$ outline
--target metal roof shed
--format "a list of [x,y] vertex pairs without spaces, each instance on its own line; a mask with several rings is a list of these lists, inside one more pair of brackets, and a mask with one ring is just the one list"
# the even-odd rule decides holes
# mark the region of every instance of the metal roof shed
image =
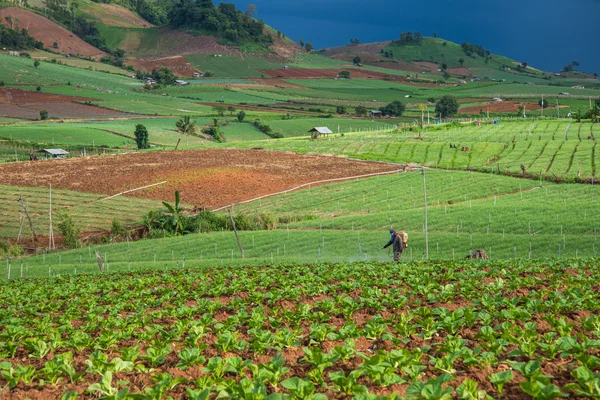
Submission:
[[53,158],[64,158],[70,154],[66,151],[62,149],[43,149],[38,151],[40,153],[44,153],[44,154]]
[[321,135],[326,135],[334,133],[327,127],[316,127],[312,129],[309,132],[313,138],[316,138]]

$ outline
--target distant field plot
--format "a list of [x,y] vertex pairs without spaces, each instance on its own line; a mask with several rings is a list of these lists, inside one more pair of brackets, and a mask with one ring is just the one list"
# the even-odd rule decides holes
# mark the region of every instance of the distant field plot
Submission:
[[268,70],[282,67],[283,63],[272,61],[268,61],[263,58],[256,56],[242,56],[225,55],[217,56],[210,54],[196,54],[184,56],[196,69],[203,71],[212,71],[217,78],[261,77],[264,75],[260,70]]
[[127,76],[131,75],[131,71],[116,67],[108,64],[86,60],[74,57],[67,57],[61,54],[55,54],[41,50],[36,50],[34,51],[28,51],[32,58],[47,61],[52,64],[54,59],[59,65],[62,64],[77,68],[105,72]]
[[[52,205],[54,216],[54,228],[56,228],[58,214],[62,211],[68,212],[83,232],[97,231],[103,229],[109,229],[113,219],[118,219],[122,224],[138,223],[144,214],[151,210],[159,210],[164,208],[159,201],[121,197],[99,202],[104,196],[84,192],[61,190],[52,190]],[[41,188],[6,186],[0,185],[0,237],[17,238],[20,228],[21,206],[17,199],[22,198],[33,222],[34,228],[37,234],[47,238],[49,231],[49,188]],[[23,220],[22,237],[26,240],[32,236],[27,222]]]
[[119,91],[125,91],[130,90],[134,87],[139,87],[139,82],[127,77],[113,74],[110,74],[62,65],[50,63],[42,63],[39,68],[34,68],[32,60],[22,57],[14,57],[4,54],[0,54],[0,80],[4,81],[6,85],[17,84],[45,85],[50,84],[54,85],[59,84],[65,85],[70,82],[73,87],[80,85],[88,88]]
[[[405,129],[388,133],[378,131],[388,128],[380,121],[375,121],[370,125],[359,125],[353,120],[348,120],[344,136],[336,135],[318,140],[298,138],[269,141],[262,145],[268,149],[320,154],[333,154],[362,159],[403,163],[414,163],[453,169],[472,169],[486,171],[499,171],[520,174],[524,166],[528,174],[537,175],[577,178],[590,178],[594,174],[597,156],[593,140],[589,140],[580,132],[588,132],[592,129],[589,123],[577,124],[564,121],[504,122],[498,125],[481,125],[467,124],[461,127],[445,126],[426,129],[419,139],[419,132]],[[288,136],[302,136],[304,130],[308,131],[311,120],[271,121],[268,123]],[[336,120],[321,120],[327,126],[335,128]],[[231,145],[237,147],[252,147],[251,142]]]
[[224,102],[230,104],[248,103],[252,104],[269,103],[269,101],[262,97],[257,97],[252,95],[247,92],[242,92],[219,87],[209,86],[204,85],[196,86],[191,86],[167,88],[161,91],[161,93],[166,93],[172,96],[189,98],[206,102]]
[[380,121],[358,120],[335,118],[320,119],[311,118],[307,119],[277,120],[268,121],[268,124],[277,132],[282,133],[285,137],[306,136],[310,136],[309,131],[315,127],[328,127],[332,132],[337,133],[351,132],[387,129],[391,129],[393,126]]
[[231,122],[221,128],[226,140],[233,142],[246,141],[265,140],[270,138],[257,129],[252,125],[248,123],[243,123]]
[[103,131],[94,129],[89,127],[52,124],[37,124],[35,125],[20,125],[0,126],[0,139],[16,140],[41,144],[49,146],[54,145],[65,145],[100,146],[119,148],[135,148],[135,140],[119,136]]

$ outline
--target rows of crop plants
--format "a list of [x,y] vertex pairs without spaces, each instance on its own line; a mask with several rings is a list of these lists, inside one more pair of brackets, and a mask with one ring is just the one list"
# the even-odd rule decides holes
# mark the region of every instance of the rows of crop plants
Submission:
[[48,146],[71,145],[81,145],[122,148],[135,148],[135,143],[133,139],[115,135],[109,132],[102,130],[95,129],[87,125],[83,126],[79,125],[73,126],[69,124],[52,124],[18,125],[0,126],[0,138],[6,140],[25,141],[33,143],[37,143]]
[[192,398],[314,399],[335,398],[378,399],[519,398],[528,395],[541,400],[572,396],[595,398],[600,396],[598,366],[600,324],[596,294],[600,268],[595,260],[558,263],[510,262],[391,265],[371,263],[302,265],[249,268],[222,267],[172,270],[138,274],[62,276],[46,281],[17,279],[1,283],[0,299],[6,306],[0,312],[0,358],[0,381],[7,396],[21,397],[41,392],[50,397],[67,399],[96,396],[107,398]]
[[90,61],[72,56],[68,57],[61,54],[56,54],[41,50],[28,51],[33,59],[37,59],[54,63],[62,64],[78,68],[110,73],[119,75],[130,76],[132,72],[112,65],[99,62]]
[[251,56],[217,55],[195,54],[186,56],[186,60],[190,62],[196,69],[203,71],[211,71],[219,78],[231,78],[262,77],[266,75],[259,70],[266,70],[282,68],[283,64],[278,62],[274,63],[258,56]]
[[[275,219],[274,231],[259,230],[239,232],[246,259],[242,259],[233,233],[229,231],[105,246],[89,246],[73,252],[49,254],[28,259],[7,261],[15,272],[25,268],[25,275],[38,276],[96,270],[95,250],[99,251],[112,270],[124,270],[168,267],[173,268],[184,265],[253,265],[271,262],[295,263],[321,261],[390,260],[390,250],[382,250],[382,245],[388,240],[390,228],[408,232],[410,245],[402,258],[407,261],[420,260],[426,257],[422,176],[417,172],[323,186],[235,207],[235,213],[249,216],[271,214]],[[599,216],[595,211],[598,201],[596,191],[591,185],[555,184],[473,173],[459,172],[427,171],[426,175],[428,187],[428,249],[430,258],[444,260],[461,258],[477,249],[485,249],[492,259],[590,257],[597,256]]]
[[0,80],[4,81],[6,85],[18,84],[45,85],[51,84],[52,85],[60,84],[65,85],[70,82],[72,86],[76,86],[80,85],[84,87],[116,91],[127,91],[140,86],[140,82],[124,76],[83,69],[51,63],[43,63],[37,68],[34,67],[33,60],[23,57],[15,57],[4,54],[0,54]]
[[[594,140],[589,140],[592,125],[588,123],[578,124],[568,122],[539,120],[535,122],[502,122],[498,125],[488,124],[477,126],[471,124],[464,126],[448,125],[430,128],[421,133],[418,128],[401,128],[396,132],[384,132],[391,126],[379,121],[372,121],[373,132],[364,124],[354,123],[353,134],[335,135],[325,140],[296,139],[273,141],[263,145],[268,149],[311,153],[338,154],[361,159],[402,163],[413,163],[442,168],[508,172],[515,174],[525,171],[530,174],[550,177],[595,178],[596,153]],[[272,122],[277,125],[305,123],[300,120]],[[234,146],[249,147],[253,143],[241,143]]]
[[[97,194],[53,189],[52,194],[52,205],[55,232],[58,236],[57,226],[61,212],[67,212],[73,219],[76,225],[85,232],[96,231],[100,229],[109,229],[113,220],[118,220],[121,224],[138,223],[149,210],[160,209],[162,204],[158,201],[120,197],[99,201],[103,197]],[[41,188],[6,186],[0,186],[0,237],[16,239],[21,231],[21,238],[26,239],[31,238],[31,230],[23,212],[19,199],[22,199],[32,221],[35,232],[39,235],[46,236],[49,232],[50,188]]]

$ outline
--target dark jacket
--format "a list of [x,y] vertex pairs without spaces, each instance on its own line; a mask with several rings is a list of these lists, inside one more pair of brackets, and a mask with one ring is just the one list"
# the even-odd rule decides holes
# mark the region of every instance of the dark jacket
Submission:
[[389,242],[384,246],[384,249],[392,245],[393,244],[395,239],[398,235],[395,231],[391,233],[391,237]]

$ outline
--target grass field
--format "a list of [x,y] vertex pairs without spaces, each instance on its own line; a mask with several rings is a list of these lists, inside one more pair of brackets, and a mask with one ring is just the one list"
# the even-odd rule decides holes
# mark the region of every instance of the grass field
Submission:
[[29,53],[33,59],[38,59],[52,63],[54,59],[58,64],[62,64],[82,69],[86,69],[96,71],[106,72],[114,74],[128,76],[133,72],[108,64],[81,59],[74,57],[68,57],[68,58],[61,54],[55,54],[41,50],[36,50],[34,51],[30,51]]
[[283,64],[279,62],[271,62],[257,56],[248,56],[218,55],[195,54],[184,57],[198,70],[203,71],[212,71],[217,78],[232,78],[261,77],[267,77],[259,70],[267,70],[281,68]]

